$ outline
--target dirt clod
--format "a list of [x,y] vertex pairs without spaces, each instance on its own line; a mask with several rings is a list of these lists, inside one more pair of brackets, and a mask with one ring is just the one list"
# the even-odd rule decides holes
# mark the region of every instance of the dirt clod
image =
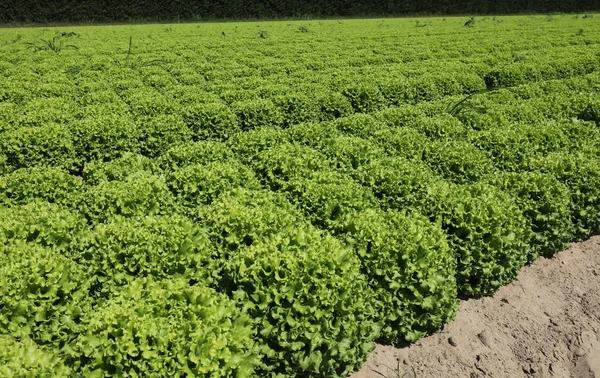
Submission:
[[490,336],[488,331],[486,330],[483,331],[477,335],[478,339],[482,342],[481,343],[488,347],[491,347]]

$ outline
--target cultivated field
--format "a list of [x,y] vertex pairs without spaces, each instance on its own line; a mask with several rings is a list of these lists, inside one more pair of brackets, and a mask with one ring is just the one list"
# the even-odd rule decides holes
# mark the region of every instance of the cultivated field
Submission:
[[549,256],[600,231],[600,15],[543,16],[300,21],[0,29],[0,372],[0,376],[68,376],[345,377],[362,366],[377,341],[389,344],[413,342],[455,318],[459,297],[490,296],[539,256]]

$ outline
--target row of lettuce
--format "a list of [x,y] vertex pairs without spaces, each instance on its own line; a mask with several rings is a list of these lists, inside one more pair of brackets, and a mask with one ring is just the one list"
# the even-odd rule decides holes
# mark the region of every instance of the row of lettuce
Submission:
[[[461,93],[471,93],[487,88],[480,77],[464,77],[464,83],[453,89],[456,77],[438,77],[420,83],[421,87],[403,81],[390,84],[389,92],[382,93],[381,86],[361,84],[345,88],[342,93],[327,91],[316,92],[311,96],[304,92],[284,93],[283,86],[271,88],[276,94],[272,100],[264,98],[228,103],[200,99],[194,94],[201,90],[170,96],[161,95],[156,89],[122,89],[120,98],[114,89],[92,91],[79,99],[83,104],[72,99],[67,101],[62,97],[37,98],[22,107],[8,101],[0,103],[0,130],[2,134],[0,160],[0,172],[43,164],[61,167],[80,175],[85,164],[97,160],[113,159],[124,152],[138,153],[152,158],[160,156],[173,146],[189,142],[205,140],[227,141],[239,133],[265,126],[285,128],[302,123],[327,122],[357,114],[370,113],[380,118],[395,112],[385,110],[392,104],[407,114],[391,122],[398,124],[409,121],[427,135],[439,138],[466,139],[468,128],[479,130],[492,127],[499,123],[505,127],[516,121],[520,123],[536,123],[540,118],[556,120],[575,118],[592,121],[598,120],[598,103],[592,96],[597,93],[597,72],[584,75],[575,74],[566,79],[542,81],[543,84],[527,84],[494,91],[493,95],[479,94],[463,103]],[[434,118],[419,122],[422,114],[435,114],[448,112],[457,119],[448,122]],[[501,75],[487,77],[494,82],[506,77]],[[530,76],[527,80],[540,80],[538,76]],[[510,153],[505,150],[496,153]]]
[[[494,133],[493,129],[502,126],[501,130],[509,129],[512,124],[537,124],[540,119],[558,121],[574,118],[590,121],[598,121],[598,73],[592,73],[567,79],[545,81],[484,93],[467,98],[452,92],[445,93],[436,100],[402,105],[389,110],[376,92],[357,88],[356,96],[347,91],[345,95],[317,91],[310,97],[303,92],[280,94],[275,102],[264,99],[235,102],[229,105],[219,102],[193,102],[191,95],[185,106],[156,92],[125,90],[127,101],[123,102],[101,95],[84,105],[54,97],[36,99],[23,109],[10,102],[0,102],[0,130],[2,134],[0,158],[0,172],[6,173],[15,169],[43,165],[58,166],[80,175],[86,163],[98,160],[111,160],[125,152],[137,153],[153,158],[163,155],[169,148],[184,143],[204,140],[227,141],[242,132],[265,126],[284,128],[301,123],[326,122],[341,118],[360,119],[361,114],[351,117],[355,110],[371,111],[374,117],[395,125],[409,125],[435,139],[465,140],[479,134],[466,135],[469,129]],[[449,123],[442,119],[444,113],[450,113]],[[362,136],[371,137],[366,126]],[[442,113],[440,117],[425,117]],[[480,89],[484,88],[479,78]]]
[[454,318],[458,296],[489,295],[515,278],[521,267],[541,256],[548,256],[600,230],[600,146],[598,73],[587,75],[479,94],[455,107],[461,96],[317,122],[307,122],[284,127],[264,119],[243,132],[219,133],[236,119],[225,107],[198,106],[197,111],[211,113],[194,128],[168,118],[136,128],[132,120],[106,114],[94,122],[21,127],[0,132],[0,251],[3,263],[0,269],[0,344],[0,373],[10,376],[149,376],[345,376],[362,365],[376,339],[390,343],[414,341]]
[[[576,55],[544,61],[518,62],[498,66],[481,63],[444,62],[433,64],[422,64],[411,73],[403,65],[395,69],[393,65],[377,66],[368,71],[362,67],[354,74],[335,72],[324,74],[303,69],[291,78],[288,74],[267,77],[255,76],[236,80],[230,71],[221,71],[227,76],[217,79],[205,78],[209,73],[178,74],[169,71],[169,67],[150,67],[141,72],[129,69],[101,66],[90,69],[82,69],[72,74],[64,72],[64,62],[54,61],[55,69],[42,76],[32,74],[38,67],[7,70],[0,78],[0,98],[3,115],[0,119],[0,130],[25,126],[44,125],[49,123],[66,124],[107,113],[133,117],[160,116],[176,117],[178,122],[193,123],[197,119],[198,106],[227,107],[227,111],[238,118],[238,126],[243,129],[250,129],[256,124],[292,125],[301,122],[316,122],[345,116],[355,113],[369,113],[389,107],[443,99],[448,96],[464,95],[493,88],[503,88],[532,83],[542,80],[554,80],[587,75],[597,70],[600,59],[597,53],[579,49]],[[387,75],[379,74],[383,68]]]

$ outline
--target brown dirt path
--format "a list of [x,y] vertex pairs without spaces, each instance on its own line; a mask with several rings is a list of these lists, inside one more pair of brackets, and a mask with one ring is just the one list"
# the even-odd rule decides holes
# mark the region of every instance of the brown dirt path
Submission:
[[525,267],[514,282],[502,288],[492,297],[462,301],[456,320],[449,324],[441,331],[405,348],[378,345],[363,368],[349,378],[382,378],[372,368],[382,373],[387,377],[399,377],[394,368],[399,364],[401,373],[414,368],[418,378],[482,378],[486,377],[503,378],[535,377],[540,378],[558,377],[563,378],[600,378],[600,235],[581,243],[573,243],[572,247],[550,259],[540,258],[533,265]]

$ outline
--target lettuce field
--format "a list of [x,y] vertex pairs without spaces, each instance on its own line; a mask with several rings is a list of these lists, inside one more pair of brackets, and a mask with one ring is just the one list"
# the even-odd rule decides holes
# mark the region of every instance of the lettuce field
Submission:
[[456,316],[458,298],[488,296],[514,279],[522,267],[540,257],[547,257],[600,231],[600,15],[569,15],[347,20],[17,28],[0,28],[0,377],[344,377],[362,366],[376,341],[391,344],[411,342],[438,330]]

